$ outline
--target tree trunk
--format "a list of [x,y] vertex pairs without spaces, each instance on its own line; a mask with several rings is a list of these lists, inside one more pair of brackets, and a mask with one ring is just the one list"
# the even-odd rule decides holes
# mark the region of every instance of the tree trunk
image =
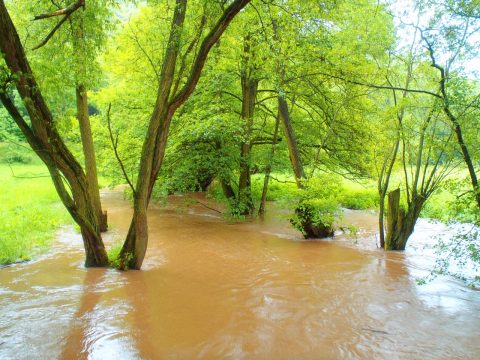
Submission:
[[379,221],[379,234],[380,248],[385,248],[385,226],[384,222],[385,212],[385,196],[381,194],[380,193],[379,204],[379,213],[378,217]]
[[219,180],[222,187],[222,192],[223,190],[224,196],[228,199],[234,199],[236,198],[235,193],[230,183],[223,179],[221,179]]
[[[384,161],[380,175],[378,181],[379,203],[379,227],[380,247],[385,249],[385,198],[387,194],[388,189],[393,168],[395,163],[399,148],[400,142],[400,138],[398,135],[390,160],[388,167],[387,164],[388,160],[387,157]],[[403,115],[402,114],[398,118],[401,126]]]
[[262,191],[262,195],[258,213],[260,217],[264,216],[266,209],[266,203],[269,181],[272,167],[272,163],[274,158],[275,152],[275,147],[277,143],[280,118],[277,114],[274,131],[272,147],[270,152],[270,156],[267,164],[265,170],[264,183]]
[[405,250],[406,244],[413,231],[425,201],[424,198],[415,193],[414,193],[406,211],[400,207],[400,188],[388,193],[387,231],[387,234],[385,240],[385,250]]
[[480,189],[477,176],[469,150],[464,140],[463,135],[462,129],[457,119],[451,112],[448,106],[444,106],[444,111],[447,116],[452,123],[454,128],[454,131],[456,135],[457,141],[460,147],[464,161],[467,166],[474,194],[477,207],[480,209]]
[[86,267],[103,267],[109,265],[107,254],[104,247],[103,242],[101,238],[97,232],[93,232],[88,229],[84,226],[81,226],[81,232],[84,245],[86,259],[84,263]]
[[245,38],[244,53],[243,69],[241,77],[242,99],[242,109],[241,116],[244,121],[244,138],[241,144],[240,153],[240,169],[238,193],[238,204],[241,206],[243,215],[252,215],[254,207],[251,191],[250,156],[252,145],[253,120],[258,86],[258,80],[254,78],[252,74],[253,70],[252,66],[250,62],[252,55],[249,43],[250,35]]
[[282,123],[286,139],[290,159],[295,177],[296,183],[299,188],[303,188],[302,181],[306,178],[296,137],[293,129],[290,115],[288,107],[286,100],[283,95],[279,94],[278,97],[278,107],[279,111],[280,119]]
[[385,250],[396,250],[396,235],[399,231],[400,225],[402,225],[397,223],[402,220],[399,216],[400,208],[400,189],[396,189],[388,193],[387,220],[387,232],[385,242]]
[[77,118],[79,122],[80,131],[85,162],[85,169],[89,191],[92,199],[99,226],[101,232],[108,231],[107,214],[102,211],[98,182],[97,169],[94,146],[88,111],[88,103],[87,92],[84,85],[78,84],[76,88],[77,110]]

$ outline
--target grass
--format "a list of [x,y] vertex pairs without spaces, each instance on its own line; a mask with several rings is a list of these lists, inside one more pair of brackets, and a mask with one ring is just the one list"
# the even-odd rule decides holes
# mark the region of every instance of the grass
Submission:
[[21,261],[26,261],[48,249],[54,237],[56,229],[63,224],[69,224],[73,222],[61,203],[56,193],[45,166],[36,164],[14,164],[10,167],[5,164],[0,164],[0,212],[1,216],[0,229],[0,264],[8,264]]

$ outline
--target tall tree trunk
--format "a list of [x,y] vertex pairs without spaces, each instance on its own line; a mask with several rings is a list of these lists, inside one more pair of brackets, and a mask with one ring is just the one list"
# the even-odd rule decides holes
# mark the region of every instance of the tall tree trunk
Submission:
[[71,23],[72,29],[72,41],[74,49],[76,66],[75,65],[76,85],[76,89],[77,121],[78,119],[85,164],[85,171],[89,188],[90,195],[93,200],[93,204],[101,232],[107,231],[108,227],[106,214],[102,210],[98,183],[97,168],[94,145],[89,116],[87,89],[85,85],[88,77],[87,75],[89,66],[87,56],[88,52],[85,40],[84,15],[84,11],[78,11],[75,21]]
[[[85,266],[108,266],[108,259],[101,236],[86,177],[80,165],[62,140],[56,129],[51,112],[44,99],[32,72],[15,28],[7,11],[3,0],[0,0],[0,49],[6,64],[12,75],[12,79],[29,115],[31,125],[26,122],[4,89],[0,92],[0,99],[26,138],[31,147],[47,166],[58,194],[61,200],[73,218],[80,226],[85,246],[86,258]],[[70,192],[65,188],[64,180],[69,184]]]
[[[244,138],[241,144],[240,155],[240,169],[238,193],[238,202],[242,209],[242,215],[251,215],[254,209],[254,206],[251,191],[250,157],[252,145],[253,120],[258,86],[258,80],[252,77],[251,70],[248,66],[244,71],[241,78],[242,94],[242,109],[241,116],[244,121]],[[246,57],[249,57],[249,46],[246,44],[245,49]]]
[[269,183],[272,167],[272,163],[274,158],[275,152],[275,148],[277,143],[280,117],[278,113],[275,123],[273,141],[268,162],[265,169],[264,183],[262,191],[262,195],[258,213],[260,217],[263,217],[266,211],[266,202]]
[[[397,133],[397,139],[391,156],[389,165],[387,167],[388,158],[385,159],[383,164],[381,173],[378,180],[379,204],[379,225],[380,247],[385,249],[385,226],[384,222],[385,214],[385,198],[387,194],[388,189],[393,168],[395,163],[399,148],[400,142],[400,134]],[[401,119],[403,118],[403,114],[399,119],[401,126]]]
[[80,131],[82,142],[83,152],[85,160],[85,169],[89,191],[92,199],[99,226],[101,232],[108,231],[107,214],[102,211],[98,182],[96,159],[91,128],[88,111],[88,103],[87,92],[84,85],[78,84],[76,88],[77,112],[77,118],[79,122]]
[[[283,61],[283,57],[281,54],[281,45],[279,48],[275,50],[278,54],[278,58],[279,60],[276,65],[276,71],[279,79],[278,88],[279,86],[278,97],[278,112],[283,128],[286,139],[289,155],[297,186],[300,189],[304,188],[303,181],[306,177],[304,170],[298,145],[293,127],[284,89],[285,81],[285,65]],[[276,20],[272,20],[273,32],[273,37],[275,41],[279,41],[279,26]]]
[[431,59],[431,66],[438,70],[440,74],[439,90],[441,94],[441,98],[443,102],[443,111],[452,124],[456,135],[457,142],[460,147],[463,158],[468,170],[472,186],[477,207],[480,209],[480,189],[478,179],[470,153],[470,152],[464,139],[462,128],[458,120],[460,120],[451,112],[449,96],[447,91],[448,73],[444,67],[438,64],[435,55],[435,51],[432,43],[422,34],[422,38],[425,43]]
[[292,123],[286,99],[282,94],[278,94],[278,106],[280,119],[282,123],[285,136],[289,153],[289,156],[297,185],[299,188],[303,188],[302,181],[306,178],[301,157],[298,145]]

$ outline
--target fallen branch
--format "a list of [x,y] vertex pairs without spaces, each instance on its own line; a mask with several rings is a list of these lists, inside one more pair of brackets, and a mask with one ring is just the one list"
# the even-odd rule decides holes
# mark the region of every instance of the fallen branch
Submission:
[[196,200],[197,203],[201,205],[210,210],[214,211],[218,213],[223,214],[222,212],[216,209],[211,207],[204,203],[198,200]]

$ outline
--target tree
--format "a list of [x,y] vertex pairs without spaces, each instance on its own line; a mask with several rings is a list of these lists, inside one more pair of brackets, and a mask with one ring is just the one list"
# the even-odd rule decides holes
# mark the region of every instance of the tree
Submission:
[[397,189],[388,193],[387,232],[384,245],[385,250],[404,250],[408,240],[414,229],[416,223],[425,204],[430,197],[442,184],[446,178],[458,164],[452,152],[452,133],[435,103],[428,109],[416,108],[411,116],[414,124],[408,124],[403,120],[397,124],[401,140],[402,162],[405,186],[406,203],[403,207],[400,201],[401,191]]
[[[171,121],[176,111],[191,95],[196,87],[208,55],[212,47],[219,39],[227,27],[240,10],[248,4],[251,0],[235,0],[223,11],[222,15],[202,41],[189,68],[188,76],[181,87],[174,84],[182,82],[184,74],[176,74],[176,70],[184,58],[190,55],[188,48],[182,55],[181,50],[182,35],[187,9],[187,0],[176,0],[168,41],[160,74],[157,98],[148,126],[147,133],[142,148],[140,167],[134,192],[134,211],[132,221],[124,244],[120,254],[122,266],[135,269],[140,269],[146,252],[148,239],[147,209],[152,194],[152,190],[163,162]],[[194,46],[199,40],[194,38]]]
[[[16,29],[2,0],[0,4],[0,47],[5,65],[2,69],[3,77],[0,99],[32,148],[47,166],[56,189],[63,203],[75,221],[79,224],[83,239],[86,255],[85,266],[108,266],[108,259],[100,233],[100,228],[91,196],[87,179],[83,169],[63,141],[58,132],[50,110],[37,83],[26,56]],[[28,113],[30,123],[24,118],[12,99],[12,87],[15,87]]]

